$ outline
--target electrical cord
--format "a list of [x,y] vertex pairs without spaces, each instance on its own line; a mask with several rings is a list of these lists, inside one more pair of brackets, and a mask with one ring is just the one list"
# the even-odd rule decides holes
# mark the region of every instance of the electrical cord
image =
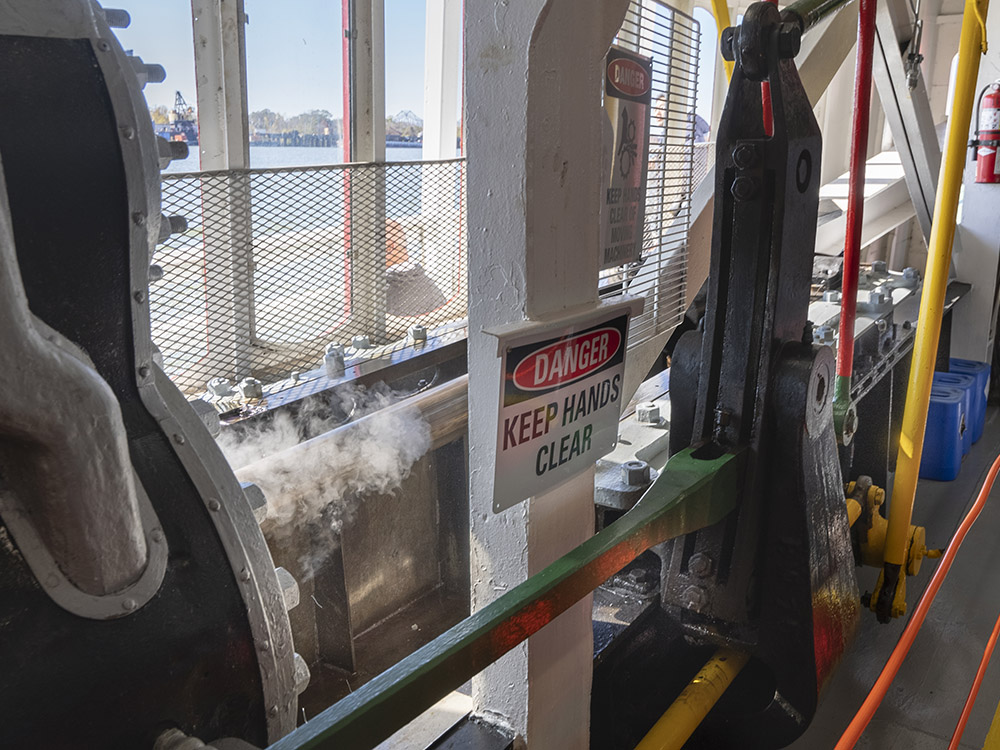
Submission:
[[1000,468],[1000,456],[997,456],[989,471],[975,502],[964,518],[949,544],[929,583],[881,673],[859,710],[836,745],[834,750],[849,750],[855,746],[887,693],[890,686],[902,665],[951,566],[957,553],[969,531],[981,512],[989,495]]
[[1000,632],[1000,615],[998,617],[986,646],[974,680],[964,705],[963,710],[950,742],[948,750],[958,750],[961,738],[977,696]]

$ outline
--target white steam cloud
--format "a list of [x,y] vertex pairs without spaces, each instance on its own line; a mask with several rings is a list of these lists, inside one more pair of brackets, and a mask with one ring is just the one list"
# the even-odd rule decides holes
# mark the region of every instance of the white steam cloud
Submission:
[[[413,465],[431,448],[431,430],[417,408],[385,408],[399,399],[397,395],[385,387],[366,391],[359,388],[345,395],[340,413],[354,420],[349,426],[336,431],[345,418],[332,416],[329,409],[300,415],[296,421],[286,414],[278,415],[270,424],[239,437],[224,431],[217,441],[241,481],[254,481],[263,491],[269,504],[264,528],[271,543],[282,545],[290,543],[302,551],[300,575],[310,577],[339,542],[339,531],[368,493],[384,494],[396,490],[409,475]],[[317,436],[302,442],[302,435]]]

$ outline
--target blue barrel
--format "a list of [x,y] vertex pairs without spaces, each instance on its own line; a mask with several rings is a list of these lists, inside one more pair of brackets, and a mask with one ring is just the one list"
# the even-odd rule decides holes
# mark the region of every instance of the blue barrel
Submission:
[[974,400],[977,383],[974,376],[953,372],[940,372],[934,372],[934,384],[959,388],[964,392],[964,398],[962,412],[962,437],[963,455],[967,454],[971,449],[973,433],[971,426],[974,415]]
[[951,372],[965,374],[974,376],[977,380],[976,388],[973,394],[972,440],[975,444],[981,438],[984,428],[986,408],[989,388],[991,367],[988,363],[955,358],[951,358],[949,368]]
[[963,453],[962,423],[964,403],[967,397],[964,391],[955,387],[936,384],[932,386],[919,475],[920,478],[944,481],[950,481],[956,478],[959,472]]

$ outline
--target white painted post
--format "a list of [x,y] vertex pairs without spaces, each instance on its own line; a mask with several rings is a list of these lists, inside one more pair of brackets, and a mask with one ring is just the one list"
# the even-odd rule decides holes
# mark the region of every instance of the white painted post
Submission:
[[[249,176],[238,172],[229,176],[224,187],[218,178],[206,178],[203,184],[203,218],[207,273],[211,279],[226,279],[224,295],[216,282],[208,299],[207,322],[207,347],[213,354],[201,376],[205,380],[218,375],[238,378],[252,374],[253,317],[252,226]],[[246,18],[243,0],[192,0],[192,10],[201,170],[244,170],[250,167],[246,84],[245,33]],[[224,353],[225,371],[211,371],[220,364],[219,352]]]
[[451,159],[455,157],[458,115],[458,93],[462,29],[462,0],[426,0],[423,149],[423,160]]
[[[370,336],[373,343],[385,343],[386,301],[386,182],[384,168],[354,171],[350,180],[350,223],[352,278],[352,313],[360,331]],[[385,163],[385,65],[384,0],[355,0],[351,12],[352,54],[351,66],[353,101],[352,113],[353,121],[352,161]]]
[[[600,99],[604,54],[624,15],[627,1],[533,0],[498,5],[490,0],[466,0],[466,89],[469,172],[469,433],[472,608],[481,608],[593,534],[594,517],[592,468],[552,491],[497,515],[491,509],[501,365],[495,339],[482,330],[527,319],[559,319],[567,311],[580,312],[597,304],[601,151],[606,121]],[[591,600],[589,596],[473,680],[475,712],[513,727],[534,748],[580,750],[589,746],[589,711],[592,658]]]

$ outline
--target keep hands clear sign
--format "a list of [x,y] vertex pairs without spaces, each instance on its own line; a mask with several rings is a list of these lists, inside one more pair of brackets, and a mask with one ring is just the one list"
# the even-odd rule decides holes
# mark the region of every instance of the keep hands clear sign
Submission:
[[603,186],[601,221],[601,271],[640,260],[642,242],[651,114],[651,86],[652,60],[612,45],[606,57],[605,108],[614,128],[614,144],[610,162],[611,170]]
[[551,489],[585,469],[613,449],[617,441],[630,310],[620,308],[596,321],[592,319],[570,329],[549,334],[542,338],[501,340],[502,376],[494,491],[494,512],[500,512],[526,499]]

